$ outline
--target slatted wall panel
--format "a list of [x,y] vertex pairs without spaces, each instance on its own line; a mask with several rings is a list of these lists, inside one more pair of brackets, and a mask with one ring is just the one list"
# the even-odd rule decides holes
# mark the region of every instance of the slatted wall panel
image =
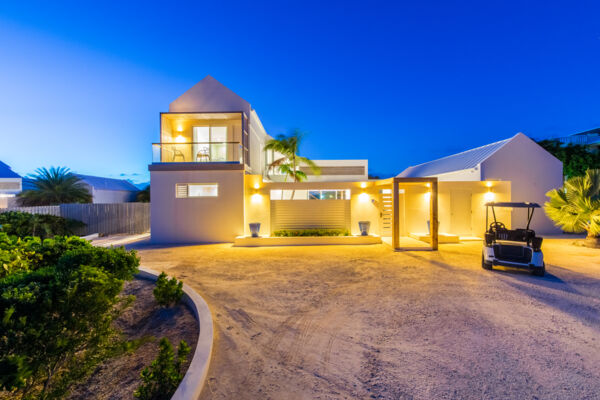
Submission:
[[271,203],[271,226],[273,231],[284,229],[299,229],[314,228],[337,229],[349,229],[350,225],[350,200],[273,200]]

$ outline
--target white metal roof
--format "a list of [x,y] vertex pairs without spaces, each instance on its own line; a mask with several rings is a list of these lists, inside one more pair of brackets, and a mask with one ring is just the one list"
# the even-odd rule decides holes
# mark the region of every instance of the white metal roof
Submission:
[[506,144],[522,133],[520,133],[510,138],[458,153],[435,160],[407,168],[396,177],[426,177],[463,170],[475,168],[477,166],[496,152]]

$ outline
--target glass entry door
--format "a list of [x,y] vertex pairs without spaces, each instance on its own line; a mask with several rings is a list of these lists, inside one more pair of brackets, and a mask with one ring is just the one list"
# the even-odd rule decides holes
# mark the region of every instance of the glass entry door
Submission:
[[193,129],[193,144],[192,146],[194,161],[199,162],[220,162],[227,161],[227,126],[195,126]]

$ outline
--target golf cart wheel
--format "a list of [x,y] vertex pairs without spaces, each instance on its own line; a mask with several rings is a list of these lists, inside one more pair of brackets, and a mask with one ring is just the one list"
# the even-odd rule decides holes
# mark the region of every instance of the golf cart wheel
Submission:
[[544,276],[545,274],[545,263],[541,266],[543,267],[535,268],[533,269],[531,273],[536,276]]
[[482,253],[482,268],[488,270],[492,270],[493,266],[492,267],[492,263],[486,263],[483,255]]

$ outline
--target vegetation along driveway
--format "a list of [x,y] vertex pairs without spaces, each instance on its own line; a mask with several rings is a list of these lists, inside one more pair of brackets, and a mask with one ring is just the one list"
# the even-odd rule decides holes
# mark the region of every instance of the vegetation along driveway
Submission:
[[175,275],[197,290],[207,300],[215,319],[215,348],[203,399],[333,399],[344,398],[427,399],[536,399],[598,399],[600,391],[600,251],[571,245],[572,239],[550,239],[544,243],[548,274],[542,278],[515,271],[502,270],[486,271],[480,267],[481,244],[477,242],[441,246],[440,252],[413,252],[393,253],[386,245],[267,248],[233,248],[229,245],[217,245],[161,248],[138,245],[143,265]]

